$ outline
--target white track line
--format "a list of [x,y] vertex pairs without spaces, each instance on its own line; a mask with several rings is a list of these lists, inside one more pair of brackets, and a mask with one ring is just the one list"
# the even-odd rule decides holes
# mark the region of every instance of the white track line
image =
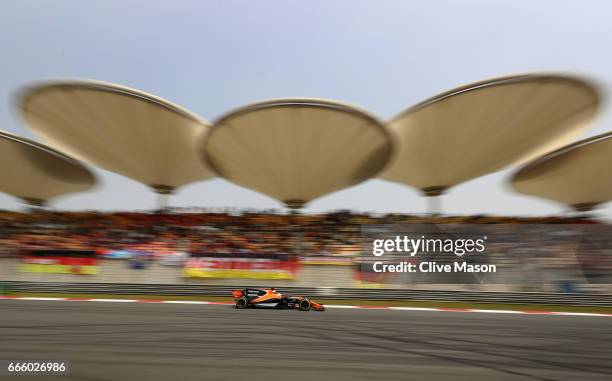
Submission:
[[393,310],[412,311],[437,311],[440,309],[435,308],[415,307],[386,307]]
[[64,300],[64,298],[50,297],[23,297],[19,299],[26,300],[30,300],[47,301],[53,301]]
[[123,303],[137,302],[137,300],[129,299],[73,299],[67,298],[64,300],[69,301],[80,301],[99,302],[125,302]]
[[523,313],[523,312],[515,310],[496,310],[478,309],[471,309],[470,312],[486,313],[490,313],[509,314],[519,314]]
[[325,305],[325,308],[345,309],[350,309],[359,308],[358,306],[346,305]]
[[[381,310],[410,311],[427,311],[450,312],[502,314],[544,315],[555,316],[578,316],[601,317],[612,317],[612,314],[579,312],[559,312],[545,311],[511,310],[478,309],[442,308],[410,307],[380,306],[333,305],[326,305],[325,308],[338,309],[358,309]],[[38,301],[65,301],[130,303],[157,304],[179,304],[202,305],[231,305],[234,303],[226,302],[193,301],[187,300],[160,300],[138,299],[109,299],[87,298],[70,298],[48,297],[22,297],[0,296],[0,300],[15,300]]]

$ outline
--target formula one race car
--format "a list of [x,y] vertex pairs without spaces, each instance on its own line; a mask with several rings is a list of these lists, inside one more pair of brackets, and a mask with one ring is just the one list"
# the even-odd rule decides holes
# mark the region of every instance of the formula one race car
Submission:
[[265,307],[281,309],[298,309],[302,311],[307,311],[311,309],[318,311],[324,311],[325,307],[321,304],[315,302],[306,297],[298,296],[287,296],[280,293],[273,288],[267,289],[246,288],[242,290],[235,290],[231,292],[234,299],[236,308],[241,309],[252,307]]

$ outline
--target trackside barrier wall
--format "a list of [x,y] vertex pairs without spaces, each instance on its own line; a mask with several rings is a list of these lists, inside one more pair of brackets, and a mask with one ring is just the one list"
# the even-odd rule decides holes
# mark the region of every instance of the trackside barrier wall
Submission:
[[[493,292],[459,291],[417,290],[393,289],[367,289],[320,287],[281,287],[280,291],[289,294],[344,299],[383,300],[436,301],[475,302],[482,303],[513,304],[519,303],[582,306],[612,307],[612,294],[567,294],[532,292]],[[3,286],[10,292],[85,294],[153,295],[176,296],[224,296],[231,297],[231,290],[241,288],[245,286],[165,284],[77,283],[47,282],[26,282],[4,281]]]

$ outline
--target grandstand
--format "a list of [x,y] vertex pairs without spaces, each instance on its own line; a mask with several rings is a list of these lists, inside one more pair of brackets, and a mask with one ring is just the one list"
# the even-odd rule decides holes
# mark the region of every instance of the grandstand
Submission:
[[[0,243],[5,271],[19,269],[17,262],[38,263],[32,256],[39,252],[63,252],[67,250],[97,253],[103,269],[91,281],[129,282],[132,278],[148,283],[179,283],[199,281],[205,284],[254,283],[288,285],[326,285],[338,287],[352,287],[370,279],[359,267],[363,252],[362,229],[368,226],[394,225],[401,226],[438,225],[480,226],[502,239],[490,245],[487,255],[489,261],[507,266],[506,276],[480,282],[485,290],[521,290],[525,288],[555,291],[568,272],[583,272],[578,276],[572,275],[572,281],[582,284],[612,284],[612,262],[608,256],[607,225],[592,219],[581,217],[547,217],[437,216],[392,214],[380,216],[342,212],[314,215],[257,213],[229,214],[225,213],[175,212],[170,210],[165,213],[40,212],[36,213],[0,212]],[[270,262],[269,273],[231,271],[242,261],[257,263]],[[414,279],[377,280],[395,287],[422,287],[422,282]],[[523,275],[525,260],[538,264],[545,273],[530,279]],[[210,268],[199,268],[202,258],[210,262],[233,263],[223,272],[212,273]],[[70,267],[56,275],[43,277],[48,281],[67,281],[76,274]],[[599,228],[587,236],[594,247],[575,248],[584,236],[582,226]],[[40,279],[41,273],[52,268],[39,268],[34,275],[2,274],[5,279]],[[445,289],[465,289],[459,281]],[[590,290],[604,291],[607,286],[594,286]],[[570,235],[569,239],[559,240],[558,233]],[[578,241],[570,234],[580,231]]]
[[[546,189],[563,188],[540,174],[532,175],[533,167],[553,161],[539,155],[569,144],[551,154],[557,161],[560,151],[589,150],[603,139],[571,144],[571,140],[590,126],[600,103],[599,91],[588,81],[577,77],[546,74],[525,74],[491,79],[456,88],[421,102],[385,123],[368,111],[337,101],[308,98],[287,98],[251,103],[227,112],[211,124],[195,114],[160,97],[120,85],[88,80],[68,80],[37,84],[21,90],[18,103],[25,124],[53,148],[22,140],[25,152],[4,148],[5,164],[9,159],[42,163],[35,170],[24,166],[19,191],[8,192],[27,200],[39,199],[31,191],[40,191],[59,173],[40,159],[40,151],[82,173],[78,181],[64,181],[63,193],[87,189],[93,185],[92,176],[84,165],[58,152],[64,151],[84,163],[113,171],[149,186],[157,194],[168,195],[181,186],[217,176],[276,199],[290,209],[299,210],[309,201],[376,177],[416,187],[429,197],[436,197],[460,183],[536,158],[514,177],[514,186],[523,192],[524,177]],[[2,276],[63,280],[88,274],[91,280],[112,281],[132,279],[134,270],[146,275],[142,282],[275,282],[282,284],[353,286],[369,282],[403,288],[417,287],[421,281],[413,277],[373,277],[361,265],[364,252],[364,229],[374,226],[464,225],[477,227],[496,226],[488,231],[498,240],[489,244],[488,260],[498,263],[505,271],[496,278],[442,279],[452,287],[477,282],[489,289],[503,283],[510,291],[528,284],[555,291],[561,281],[587,285],[612,283],[605,224],[589,217],[517,217],[414,215],[393,214],[373,215],[345,212],[317,214],[251,212],[233,213],[193,212],[168,209],[162,201],[157,212],[66,212],[49,210],[30,213],[6,212],[0,213],[0,244],[7,266],[16,273]],[[602,203],[611,197],[604,178],[588,175],[593,187],[579,187],[581,204],[594,197]],[[594,168],[607,161],[607,152],[597,151],[601,156],[583,155],[594,163],[579,163]],[[537,268],[550,276],[525,279],[525,267]],[[583,226],[600,226],[581,232]],[[528,255],[535,263],[525,263]]]

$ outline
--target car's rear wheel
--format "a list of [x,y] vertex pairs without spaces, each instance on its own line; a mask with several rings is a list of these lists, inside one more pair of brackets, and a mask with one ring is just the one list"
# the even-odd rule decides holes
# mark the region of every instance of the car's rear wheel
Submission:
[[302,311],[309,311],[311,308],[311,304],[309,300],[307,299],[302,299],[299,304],[299,309]]
[[237,309],[245,309],[247,306],[247,300],[244,298],[238,298],[235,305]]

